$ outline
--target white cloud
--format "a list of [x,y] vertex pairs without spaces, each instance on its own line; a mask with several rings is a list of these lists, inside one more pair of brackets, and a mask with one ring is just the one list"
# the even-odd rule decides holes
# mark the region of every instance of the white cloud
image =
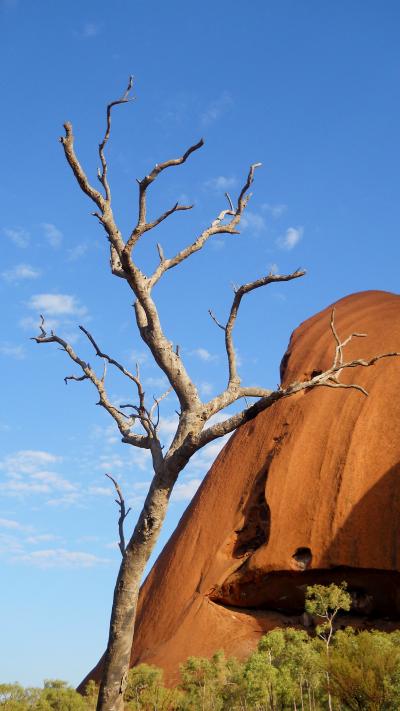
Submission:
[[91,436],[96,439],[100,440],[108,445],[114,445],[120,441],[120,436],[118,436],[118,433],[114,424],[111,424],[107,426],[94,425],[92,429]]
[[151,469],[151,456],[149,450],[145,449],[140,449],[131,447],[129,451],[129,456],[134,468],[144,471]]
[[55,497],[51,498],[46,501],[46,505],[57,507],[55,506],[70,506],[79,504],[81,500],[81,491],[71,491],[59,497]]
[[218,360],[218,356],[212,354],[206,349],[202,347],[199,347],[189,352],[189,355],[193,355],[198,357],[202,360],[206,362],[210,362],[213,361]]
[[100,536],[88,534],[90,535],[85,535],[81,536],[75,540],[78,543],[95,543],[100,541],[101,540]]
[[118,455],[108,454],[110,455],[101,455],[98,467],[100,469],[111,473],[114,469],[120,469],[126,467],[126,462]]
[[[201,471],[204,476],[215,460],[221,450],[232,435],[232,433],[228,434],[210,443],[196,453],[191,460],[189,466],[197,472]],[[204,429],[207,429],[217,423],[222,422],[232,416],[228,413],[219,412],[212,416],[206,424]]]
[[30,241],[30,234],[25,229],[21,228],[3,228],[3,234],[13,242],[17,246],[21,248],[26,248]]
[[237,179],[233,177],[219,176],[208,180],[204,183],[204,187],[216,191],[223,191],[225,192],[232,188],[236,186],[237,182]]
[[147,492],[150,487],[151,482],[152,481],[149,480],[145,481],[139,481],[133,482],[133,489],[136,491],[142,491]]
[[39,277],[41,273],[40,270],[33,267],[27,264],[20,264],[9,270],[3,271],[1,275],[4,280],[11,283],[17,283],[20,281],[30,279],[35,279]]
[[44,235],[47,241],[50,246],[56,249],[60,247],[63,237],[62,233],[54,224],[50,223],[42,223],[41,226],[44,232]]
[[213,238],[211,242],[211,247],[214,251],[218,251],[222,250],[225,246],[225,242],[221,239],[217,239]]
[[30,530],[30,527],[20,523],[20,522],[13,520],[10,519],[0,518],[0,527],[5,528],[10,530],[14,530],[25,531]]
[[94,22],[89,22],[84,25],[84,26],[82,30],[81,36],[88,39],[97,36],[100,32],[101,28],[99,24]]
[[92,567],[99,564],[109,564],[109,560],[89,553],[78,551],[71,551],[60,549],[54,549],[38,550],[28,553],[16,554],[13,560],[16,562],[24,562],[42,568],[61,567],[73,568]]
[[210,383],[206,381],[200,383],[199,388],[200,393],[205,396],[211,395],[213,391],[213,385]]
[[63,491],[76,491],[76,486],[71,483],[57,474],[53,472],[45,471],[41,471],[32,474],[31,476],[33,480],[49,486],[48,488]]
[[263,232],[266,228],[266,224],[265,219],[263,216],[248,210],[246,210],[241,220],[240,225],[243,230],[249,229],[256,233]]
[[76,261],[83,257],[86,253],[88,250],[88,244],[84,243],[81,243],[70,249],[68,251],[68,255],[67,257],[68,261]]
[[19,345],[14,345],[7,342],[0,343],[0,354],[6,356],[19,360],[23,359],[25,356],[25,352],[23,347]]
[[[34,332],[39,331],[39,325],[40,321],[39,317],[26,316],[20,319],[18,323],[21,328],[26,331]],[[59,324],[59,320],[55,319],[46,319],[46,330],[51,332],[51,330],[55,331]]]
[[175,434],[179,421],[178,417],[175,413],[168,417],[164,417],[166,416],[160,418],[159,429],[159,433],[163,435],[171,435]]
[[204,476],[212,465],[220,452],[225,445],[231,435],[231,433],[212,442],[196,453],[190,463],[190,466],[197,472],[201,472]]
[[40,543],[52,541],[59,539],[57,538],[59,537],[52,534],[36,534],[34,535],[29,536],[25,539],[25,543],[32,545],[36,545]]
[[129,355],[129,359],[136,364],[137,362],[139,365],[148,361],[149,356],[147,352],[144,351],[132,350]]
[[278,219],[286,212],[287,208],[287,204],[277,204],[273,205],[271,204],[265,203],[261,205],[262,211],[270,214],[274,219]]
[[278,239],[277,243],[280,248],[287,250],[293,249],[303,236],[303,227],[299,227],[295,228],[291,227],[286,230],[286,234]]
[[169,386],[168,380],[165,376],[155,377],[151,377],[151,376],[144,379],[144,384],[148,386],[157,388],[164,389],[166,390]]
[[268,265],[269,271],[272,274],[279,274],[279,268],[277,264],[275,263],[271,263]]
[[93,495],[108,496],[108,497],[112,496],[114,492],[112,488],[111,487],[91,486],[88,489],[88,493]]
[[19,479],[11,478],[10,480],[4,483],[0,484],[0,490],[11,495],[36,494],[41,494],[50,493],[51,488],[48,484],[44,483],[36,483],[29,480],[25,481]]
[[175,486],[172,493],[171,497],[171,501],[177,502],[180,501],[188,501],[192,499],[202,481],[203,480],[196,478],[189,480],[185,482],[178,482]]
[[75,296],[66,294],[59,294],[41,293],[32,296],[28,304],[29,308],[38,312],[51,315],[51,316],[58,315],[66,316],[67,315],[75,315],[82,316],[87,313],[87,309],[79,304],[79,303]]
[[15,454],[6,456],[4,459],[0,460],[0,469],[12,474],[32,474],[40,471],[43,467],[60,461],[61,458],[48,452],[40,450],[18,450]]
[[10,553],[20,553],[22,550],[22,545],[19,539],[14,535],[0,533],[0,554],[10,555]]
[[44,494],[50,495],[62,492],[62,498],[68,500],[68,503],[75,503],[81,496],[78,486],[72,483],[53,471],[49,471],[48,467],[61,461],[61,458],[48,452],[39,450],[21,450],[0,460],[0,470],[5,471],[5,481],[0,484],[0,491],[11,496],[18,496]]
[[217,120],[227,111],[231,108],[233,104],[233,100],[231,96],[227,91],[223,91],[219,97],[210,103],[210,104],[201,116],[201,123],[204,125],[209,125],[213,123]]

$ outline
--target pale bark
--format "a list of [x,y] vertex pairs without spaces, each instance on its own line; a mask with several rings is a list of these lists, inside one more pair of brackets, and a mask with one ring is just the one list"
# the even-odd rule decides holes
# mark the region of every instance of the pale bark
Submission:
[[[68,376],[64,380],[90,380],[97,390],[100,404],[113,418],[125,443],[150,450],[154,476],[143,507],[131,537],[125,548],[123,525],[126,515],[122,495],[115,480],[111,477],[117,491],[120,510],[119,529],[122,560],[115,588],[109,636],[97,711],[121,711],[132,645],[139,588],[146,564],[153,549],[165,518],[170,496],[177,478],[193,454],[208,443],[231,432],[280,400],[301,391],[319,386],[357,389],[367,395],[362,385],[341,383],[340,376],[343,370],[360,366],[371,366],[382,358],[399,354],[386,353],[367,360],[344,361],[343,349],[352,337],[363,335],[355,333],[343,342],[339,340],[332,313],[331,328],[336,344],[332,365],[328,370],[306,381],[293,383],[285,388],[270,389],[242,386],[237,364],[233,335],[241,301],[250,292],[270,284],[294,280],[306,274],[302,269],[286,275],[270,274],[236,288],[227,322],[223,325],[211,314],[218,326],[224,330],[228,369],[227,387],[209,402],[203,402],[186,369],[180,353],[164,333],[152,292],[154,286],[168,270],[180,264],[201,249],[212,236],[239,234],[237,229],[250,197],[249,191],[259,162],[252,165],[235,205],[227,194],[228,206],[187,246],[172,257],[165,257],[163,248],[158,244],[159,263],[152,275],[145,275],[136,263],[133,254],[136,244],[144,234],[174,214],[193,208],[177,204],[149,222],[147,216],[147,190],[165,170],[182,164],[203,145],[203,139],[194,144],[180,157],[156,165],[139,183],[138,218],[126,241],[117,225],[111,207],[111,194],[104,151],[111,132],[111,114],[113,107],[128,102],[132,84],[131,78],[127,89],[120,99],[108,105],[106,115],[106,132],[99,148],[101,167],[97,175],[105,195],[91,185],[75,153],[72,125],[65,123],[65,135],[60,139],[67,160],[82,191],[95,203],[97,210],[93,213],[103,226],[109,243],[111,272],[126,281],[135,296],[134,309],[138,331],[154,359],[169,381],[170,389],[148,406],[138,370],[134,374],[100,349],[93,337],[84,327],[80,327],[104,365],[103,375],[99,377],[91,366],[77,355],[71,345],[52,332],[48,336],[42,316],[39,335],[33,339],[38,343],[58,343],[80,370],[81,374]],[[179,420],[171,446],[164,453],[158,434],[160,401],[172,389],[180,404]],[[114,366],[136,386],[137,404],[116,407],[111,401],[105,386],[106,365]],[[224,420],[207,426],[211,417],[239,400],[256,397],[256,402]],[[133,428],[139,422],[143,433],[134,432]],[[131,408],[130,415],[122,410]]]

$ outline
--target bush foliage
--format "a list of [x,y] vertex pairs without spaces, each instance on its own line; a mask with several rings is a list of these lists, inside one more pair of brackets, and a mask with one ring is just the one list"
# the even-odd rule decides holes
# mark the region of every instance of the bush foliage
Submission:
[[[190,657],[181,667],[181,681],[178,687],[171,689],[164,686],[162,669],[146,664],[141,664],[130,671],[125,697],[126,711],[321,711],[329,708],[329,700],[333,711],[397,711],[400,707],[400,631],[389,633],[376,631],[356,633],[350,626],[327,635],[327,624],[341,610],[349,610],[350,598],[344,585],[338,588],[315,586],[307,591],[306,607],[316,618],[316,635],[311,637],[304,631],[291,628],[273,630],[261,638],[256,651],[243,662],[225,657],[223,652],[217,652],[211,659]],[[0,711],[96,711],[97,686],[90,682],[83,697],[61,680],[45,681],[42,689],[24,688],[18,684],[0,684]]]

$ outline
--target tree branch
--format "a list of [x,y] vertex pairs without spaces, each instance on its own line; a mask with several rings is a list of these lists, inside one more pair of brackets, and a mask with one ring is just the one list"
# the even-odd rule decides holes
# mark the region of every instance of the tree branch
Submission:
[[229,375],[228,388],[237,383],[241,383],[237,371],[236,355],[233,340],[233,331],[241,302],[243,296],[254,290],[272,283],[290,281],[301,277],[305,275],[305,271],[299,269],[288,275],[277,275],[271,273],[259,279],[241,286],[236,289],[228,320],[225,329],[225,345],[228,359]]
[[252,291],[272,283],[290,281],[304,276],[305,271],[298,269],[291,274],[283,275],[269,274],[257,280],[248,283],[234,289],[234,296],[227,323],[224,325],[219,322],[213,312],[209,309],[209,314],[218,327],[224,331],[225,335],[225,345],[228,362],[228,383],[226,389],[206,404],[205,409],[208,418],[217,412],[227,407],[239,399],[246,397],[261,397],[270,396],[273,391],[257,388],[240,388],[241,380],[237,371],[237,362],[236,353],[233,340],[233,332],[242,298]]
[[[356,383],[344,383],[339,380],[342,370],[360,367],[371,367],[384,358],[400,356],[399,352],[394,351],[377,355],[369,359],[360,358],[344,362],[343,348],[356,336],[365,338],[366,334],[354,333],[349,336],[342,342],[337,333],[334,320],[335,316],[334,309],[331,315],[330,325],[336,344],[332,366],[327,370],[316,375],[308,381],[295,382],[284,388],[280,388],[275,391],[265,391],[257,402],[223,421],[215,424],[203,430],[199,436],[197,442],[199,448],[220,437],[230,433],[240,426],[271,406],[279,400],[299,392],[321,386],[334,388],[353,389],[358,391],[368,397],[368,392],[364,387]],[[223,395],[216,398],[207,405],[207,418],[224,408],[233,401],[224,404],[223,397],[227,391]],[[240,388],[238,391],[239,397],[252,396],[257,393],[257,388]]]
[[107,165],[104,150],[109,138],[111,129],[111,113],[114,106],[130,101],[129,96],[133,82],[131,76],[126,90],[122,98],[108,104],[106,117],[107,121],[105,135],[99,146],[99,154],[103,170],[98,172],[98,177],[105,190],[105,197],[92,186],[75,153],[73,129],[71,122],[64,123],[65,135],[59,139],[63,147],[66,158],[81,189],[94,202],[101,212],[96,211],[92,213],[104,227],[110,244],[110,260],[112,273],[122,278],[129,278],[122,267],[121,254],[124,247],[124,242],[114,219],[111,207],[111,195],[107,177]]
[[99,155],[102,167],[102,173],[98,172],[98,177],[105,190],[106,200],[111,205],[111,194],[109,184],[108,185],[107,172],[108,168],[104,153],[105,146],[109,139],[111,130],[111,114],[113,107],[122,104],[127,103],[132,100],[129,96],[133,86],[133,77],[130,76],[127,87],[121,98],[109,103],[106,110],[106,129],[104,137],[102,141],[99,145]]
[[177,202],[174,207],[167,211],[153,222],[147,223],[147,188],[154,182],[161,172],[170,167],[182,165],[192,153],[201,148],[204,144],[203,138],[199,142],[189,147],[185,153],[180,157],[176,159],[172,159],[156,165],[150,173],[141,180],[137,180],[139,187],[139,211],[137,223],[130,236],[125,246],[124,251],[127,258],[129,259],[133,248],[143,233],[155,227],[172,214],[177,211],[190,209],[194,206],[180,206]]
[[[211,237],[217,234],[238,234],[236,228],[251,196],[247,193],[254,179],[254,174],[257,167],[261,166],[261,163],[255,163],[250,168],[247,179],[239,195],[236,210],[234,209],[230,196],[226,195],[228,201],[229,207],[221,211],[208,228],[207,228],[198,236],[194,242],[183,249],[172,258],[162,260],[149,280],[149,287],[152,288],[166,271],[176,266],[196,252],[200,250]],[[233,219],[226,223],[223,222],[228,215]]]
[[133,374],[117,361],[113,358],[101,351],[99,347],[90,332],[81,325],[78,327],[86,336],[92,345],[95,351],[97,356],[103,359],[115,367],[127,377],[134,382],[137,388],[140,406],[144,408],[145,404],[144,400],[145,394],[140,379],[138,365],[137,366],[137,371],[136,375]]
[[120,515],[118,520],[119,540],[119,546],[121,553],[122,557],[124,557],[126,548],[125,542],[124,531],[124,522],[126,518],[131,510],[131,508],[126,509],[124,500],[121,489],[117,481],[109,474],[105,473],[105,476],[109,478],[113,483],[119,498],[115,500],[119,508]]
[[103,380],[99,378],[89,364],[80,358],[69,343],[52,332],[49,337],[44,328],[44,321],[42,316],[40,335],[32,338],[37,344],[48,343],[58,343],[61,347],[75,363],[79,366],[83,373],[83,376],[66,376],[65,383],[69,380],[80,381],[89,379],[97,389],[99,396],[99,403],[114,419],[122,436],[122,440],[140,448],[150,449],[150,444],[149,437],[142,435],[132,433],[128,417],[112,404],[108,396]]

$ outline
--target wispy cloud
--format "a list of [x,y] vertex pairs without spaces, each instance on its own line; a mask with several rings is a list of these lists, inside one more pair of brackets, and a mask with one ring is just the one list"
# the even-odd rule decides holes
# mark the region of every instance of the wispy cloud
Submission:
[[169,416],[160,417],[159,429],[160,435],[167,435],[172,436],[176,431],[178,425],[179,419],[178,421],[178,417],[175,413]]
[[7,482],[0,484],[0,490],[4,493],[13,496],[19,496],[29,494],[48,494],[51,490],[47,484],[34,482],[29,480],[22,480],[12,477]]
[[136,364],[136,363],[141,364],[146,363],[144,362],[148,361],[149,357],[148,353],[144,351],[132,350],[129,355],[129,359]]
[[223,176],[219,176],[205,181],[204,186],[206,189],[210,189],[217,192],[221,191],[225,192],[237,185],[237,179],[234,177]]
[[65,567],[70,568],[86,568],[98,565],[108,564],[110,560],[106,558],[102,558],[93,554],[80,551],[69,551],[65,549],[58,548],[56,549],[50,549],[38,550],[27,553],[18,553],[13,557],[14,562],[20,562],[27,563],[40,568],[52,568],[54,567],[61,568]]
[[114,493],[113,489],[109,487],[94,486],[90,486],[88,489],[88,493],[92,495],[103,496],[111,497]]
[[213,385],[206,381],[204,381],[199,384],[199,390],[202,395],[207,396],[211,395],[213,391]]
[[43,230],[45,238],[48,243],[51,247],[56,249],[60,247],[63,239],[63,235],[61,231],[52,223],[42,223],[41,226]]
[[23,549],[22,543],[13,531],[13,534],[0,532],[0,555],[4,555],[8,556],[13,555],[17,553],[22,553]]
[[163,389],[167,389],[169,385],[167,378],[164,376],[158,376],[156,377],[150,376],[144,379],[144,384],[150,387],[158,388]]
[[281,249],[290,250],[294,248],[298,243],[302,237],[304,232],[303,227],[299,227],[295,228],[293,227],[289,227],[284,235],[277,240],[277,244]]
[[27,531],[31,529],[32,528],[15,520],[3,518],[0,518],[0,526],[1,528],[5,528],[9,530],[20,531]]
[[150,468],[151,471],[151,458],[149,450],[143,449],[132,448],[131,447],[129,451],[130,460],[132,463],[134,469],[137,469],[143,472],[147,472]]
[[187,481],[177,483],[174,488],[171,497],[171,501],[175,502],[184,501],[190,501],[193,497],[197,490],[202,480],[198,478],[194,478]]
[[19,264],[14,267],[1,273],[2,278],[6,281],[10,283],[17,283],[24,280],[35,279],[39,277],[41,273],[40,270],[35,268],[28,264]]
[[220,452],[225,445],[231,435],[227,435],[211,443],[197,453],[190,462],[190,468],[205,475],[212,465]]
[[260,233],[266,229],[266,223],[265,218],[261,215],[252,211],[246,210],[241,220],[240,225],[243,230],[250,230],[256,233]]
[[53,472],[45,471],[39,471],[31,475],[32,479],[48,486],[49,490],[52,489],[64,491],[75,491],[75,486],[70,482],[59,475]]
[[47,533],[49,534],[36,534],[28,536],[25,540],[25,544],[26,543],[30,545],[38,545],[36,544],[52,541],[57,540],[59,537],[53,534]]
[[[19,326],[26,331],[32,332],[33,333],[39,330],[39,325],[40,321],[39,316],[35,317],[31,316],[27,316],[20,319],[18,323]],[[53,318],[51,319],[46,318],[46,326],[47,330],[55,330],[59,325],[59,320]]]
[[17,360],[21,360],[25,358],[25,349],[20,345],[15,345],[8,342],[2,342],[0,345],[0,354],[4,356],[12,358]]
[[201,123],[206,126],[211,124],[218,120],[219,118],[231,108],[233,104],[233,100],[231,96],[228,91],[223,91],[217,99],[213,100],[201,115]]
[[78,299],[75,296],[66,294],[60,294],[43,293],[32,296],[28,304],[29,308],[38,312],[50,315],[51,316],[64,316],[71,315],[82,316],[87,314],[87,309],[79,303]]
[[69,249],[67,255],[68,262],[69,261],[76,261],[80,259],[87,253],[88,249],[89,248],[87,243],[80,243],[74,247]]
[[265,203],[261,205],[262,211],[270,214],[273,219],[278,219],[286,212],[287,208],[287,204],[273,204]]
[[83,27],[81,33],[80,33],[83,38],[88,39],[98,36],[101,30],[101,26],[99,23],[93,22],[87,22]]
[[220,251],[225,248],[225,242],[221,239],[217,239],[213,238],[210,244],[211,244],[211,248],[215,251]]
[[119,442],[121,438],[118,436],[118,432],[114,424],[111,424],[107,426],[94,425],[92,429],[91,436],[95,439],[100,440],[107,445],[111,446]]
[[199,347],[189,352],[189,355],[192,355],[197,357],[201,359],[202,361],[206,362],[210,362],[218,360],[218,356],[216,355],[211,354],[208,350],[202,347]]
[[11,496],[18,496],[42,494],[50,497],[55,494],[75,499],[79,497],[78,487],[48,468],[60,462],[61,458],[48,452],[40,450],[20,450],[0,460],[0,470],[5,472],[5,479],[0,485],[0,491]]
[[40,450],[19,450],[13,454],[5,457],[0,461],[0,469],[15,474],[31,474],[36,472],[44,466],[48,467],[48,466],[60,461],[61,458],[46,451]]
[[101,455],[99,461],[98,468],[104,471],[111,472],[116,469],[121,469],[125,467],[126,463],[123,458],[118,455],[109,454],[107,455]]
[[2,233],[9,239],[17,246],[21,248],[25,248],[29,245],[30,239],[30,234],[25,229],[17,227],[19,228],[3,228]]
[[67,507],[79,505],[81,504],[82,492],[77,490],[75,491],[67,492],[61,496],[53,496],[45,501],[47,506],[56,507]]

